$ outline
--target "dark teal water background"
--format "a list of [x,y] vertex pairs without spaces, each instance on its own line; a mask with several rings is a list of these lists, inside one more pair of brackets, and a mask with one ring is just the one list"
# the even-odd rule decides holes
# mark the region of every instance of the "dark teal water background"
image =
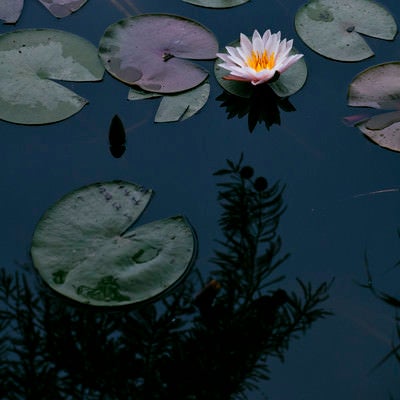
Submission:
[[[237,38],[240,32],[251,34],[254,29],[280,31],[284,37],[294,38],[296,48],[305,55],[309,74],[305,87],[289,99],[297,111],[288,113],[281,112],[281,126],[273,125],[269,131],[259,124],[250,135],[246,119],[228,118],[216,97],[223,91],[210,73],[211,95],[206,107],[197,115],[182,123],[154,124],[153,119],[159,101],[127,102],[128,88],[105,73],[104,82],[66,84],[91,102],[80,113],[62,122],[46,126],[18,126],[1,121],[0,218],[3,230],[0,245],[0,265],[11,271],[18,270],[18,264],[29,262],[30,241],[36,224],[44,211],[63,195],[74,189],[93,182],[120,179],[138,183],[155,190],[156,196],[140,223],[181,213],[187,216],[197,232],[199,243],[199,253],[196,265],[201,271],[208,272],[216,241],[221,235],[218,224],[221,208],[217,201],[216,178],[212,176],[214,171],[225,166],[225,159],[238,160],[242,151],[246,162],[272,182],[279,181],[286,186],[284,200],[287,210],[282,218],[279,230],[283,244],[283,251],[292,254],[280,269],[286,275],[285,288],[294,288],[296,276],[316,284],[336,278],[325,306],[335,314],[315,324],[304,337],[292,342],[284,363],[274,359],[270,362],[271,380],[262,384],[262,390],[271,400],[294,399],[298,400],[377,399],[400,399],[399,364],[393,357],[375,371],[370,370],[390,349],[392,340],[396,340],[394,311],[356,284],[366,281],[364,257],[366,253],[377,287],[399,296],[400,270],[390,268],[400,259],[399,242],[400,181],[399,154],[383,149],[367,140],[356,128],[345,127],[342,117],[360,112],[346,105],[347,86],[356,74],[371,65],[400,59],[400,38],[390,42],[368,39],[376,55],[368,60],[356,63],[335,62],[317,55],[304,45],[294,31],[294,16],[302,0],[251,1],[243,6],[224,10],[214,10],[196,7],[179,1],[143,0],[122,1],[91,0],[77,13],[62,20],[56,20],[35,0],[27,0],[22,17],[16,26],[0,26],[0,33],[26,28],[53,28],[66,30],[84,37],[96,45],[108,25],[126,16],[116,5],[121,3],[128,12],[161,12],[178,14],[201,22],[216,34],[221,47]],[[128,131],[127,150],[121,159],[110,156],[108,145],[108,127],[113,114],[119,114]],[[386,6],[400,24],[400,5],[394,0],[382,0],[381,4]],[[248,399],[260,399],[262,394],[248,393]],[[203,63],[212,72],[213,63]],[[384,193],[372,193],[387,189],[394,189]]]

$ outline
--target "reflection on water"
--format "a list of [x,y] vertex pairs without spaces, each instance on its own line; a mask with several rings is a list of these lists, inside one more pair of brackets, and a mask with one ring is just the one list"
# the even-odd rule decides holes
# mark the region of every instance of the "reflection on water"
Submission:
[[285,277],[276,272],[288,256],[280,254],[281,240],[277,232],[280,217],[285,209],[282,194],[284,189],[280,183],[269,185],[265,177],[255,177],[252,166],[242,166],[242,157],[237,164],[228,160],[227,167],[214,173],[221,179],[218,199],[223,210],[219,222],[224,238],[218,245],[213,261],[216,265],[206,285],[199,269],[173,292],[158,302],[143,304],[139,307],[110,310],[78,306],[58,296],[31,275],[33,269],[13,274],[1,270],[0,308],[2,317],[0,328],[0,353],[3,361],[0,368],[1,398],[14,399],[227,399],[239,396],[245,398],[245,390],[256,388],[259,381],[270,378],[269,361],[272,356],[282,359],[292,339],[305,332],[318,320],[330,314],[321,305],[327,298],[330,284],[325,282],[316,288],[300,280],[298,293],[285,291]]
[[250,97],[248,98],[236,96],[225,91],[217,97],[217,100],[222,102],[221,107],[225,107],[228,115],[228,119],[235,117],[242,118],[248,115],[248,128],[251,134],[259,122],[261,125],[263,122],[268,130],[274,124],[280,125],[280,110],[287,112],[291,112],[297,110],[290,102],[288,98],[282,98],[275,94],[269,85],[261,85],[255,87]]

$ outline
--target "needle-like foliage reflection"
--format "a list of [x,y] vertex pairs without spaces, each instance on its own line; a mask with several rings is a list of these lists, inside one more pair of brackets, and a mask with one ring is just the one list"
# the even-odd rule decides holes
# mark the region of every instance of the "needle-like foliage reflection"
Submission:
[[282,359],[292,339],[305,332],[318,320],[330,314],[320,306],[328,295],[329,284],[325,282],[316,288],[298,279],[299,290],[292,292],[285,288],[285,277],[277,273],[286,256],[280,256],[281,240],[277,232],[279,219],[285,208],[282,195],[283,187],[278,183],[270,185],[265,177],[254,177],[253,167],[243,165],[241,160],[237,163],[228,160],[227,168],[217,171],[215,175],[223,180],[219,184],[219,201],[222,207],[220,222],[222,233],[213,261],[215,268],[211,270],[205,281],[199,269],[172,293],[155,303],[143,304],[139,307],[112,311],[79,306],[60,297],[44,286],[29,272],[12,274],[1,269],[0,304],[0,382],[0,397],[10,399],[169,399],[216,399],[246,398],[245,391],[257,388],[260,381],[270,377],[269,362],[272,356]]

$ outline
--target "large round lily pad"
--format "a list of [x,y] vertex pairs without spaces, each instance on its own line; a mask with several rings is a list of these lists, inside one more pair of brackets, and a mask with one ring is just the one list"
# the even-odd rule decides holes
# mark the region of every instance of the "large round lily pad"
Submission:
[[360,34],[382,39],[391,40],[395,37],[397,30],[396,22],[391,14],[382,5],[370,0],[310,0],[298,10],[295,19],[296,31],[305,43],[314,51],[328,58],[343,61],[358,61],[371,57],[374,53]]
[[87,101],[70,90],[51,80],[52,79],[68,81],[97,81],[102,79],[104,69],[98,57],[96,47],[83,38],[64,31],[45,29],[20,30],[0,35],[0,119],[21,124],[44,124],[62,120],[80,111]]
[[390,112],[384,112],[362,121],[357,126],[363,133],[380,146],[396,151],[400,151],[400,62],[390,62],[373,66],[359,73],[349,85],[348,96],[348,105],[358,107],[368,107],[385,110],[393,110]]
[[[307,78],[307,67],[304,58],[301,58],[280,75],[278,79],[272,82],[266,82],[279,97],[287,97],[295,93],[301,89],[305,83]],[[229,75],[230,71],[227,70],[218,65],[224,61],[218,57],[214,65],[214,73],[219,84],[228,92],[234,95],[246,98],[250,98],[256,88],[249,82],[244,82],[224,79],[224,76]],[[236,41],[228,45],[234,47],[240,45],[240,41]],[[289,54],[291,55],[299,53],[293,47]],[[223,52],[227,52],[225,48]]]
[[141,214],[151,199],[152,191],[128,182],[107,182],[90,185],[69,193],[48,209],[39,222],[34,232],[31,251],[33,262],[43,279],[56,291],[76,301],[97,306],[113,306],[131,304],[150,299],[168,289],[184,276],[190,266],[195,254],[195,236],[190,226],[184,217],[176,216],[153,222],[130,230],[131,225]]
[[99,54],[108,72],[118,79],[130,85],[136,85],[145,90],[161,93],[172,93],[190,89],[198,85],[206,79],[209,72],[187,60],[215,59],[218,46],[216,38],[208,29],[196,22],[182,17],[165,14],[143,14],[141,15],[127,18],[109,26],[100,41],[99,48]]

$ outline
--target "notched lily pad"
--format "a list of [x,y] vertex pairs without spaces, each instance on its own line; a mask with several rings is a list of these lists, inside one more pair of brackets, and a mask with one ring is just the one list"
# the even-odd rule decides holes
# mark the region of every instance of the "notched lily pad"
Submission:
[[186,120],[196,114],[206,103],[208,99],[210,91],[210,85],[207,81],[196,87],[185,92],[181,92],[174,94],[165,94],[141,91],[135,88],[131,88],[128,95],[128,100],[139,100],[163,96],[155,116],[154,122],[160,123],[165,122],[174,122]]
[[33,263],[49,286],[61,294],[82,303],[99,306],[114,306],[131,304],[147,300],[159,295],[177,282],[187,273],[196,253],[196,240],[192,229],[184,216],[176,216],[149,223],[134,229],[130,228],[147,206],[152,196],[152,191],[128,182],[106,182],[90,185],[69,193],[47,210],[38,223],[33,236],[31,251]]
[[21,14],[24,3],[24,1],[22,0],[1,0],[0,3],[0,20],[2,20],[6,23],[8,23],[12,24],[16,23],[19,18]]
[[371,0],[310,0],[297,11],[295,19],[296,31],[304,42],[314,51],[328,58],[341,61],[359,61],[371,57],[374,53],[360,34],[387,40],[393,40],[397,31],[397,25],[392,15],[382,6]]
[[58,18],[62,18],[67,16],[81,8],[88,0],[39,0],[54,16]]
[[88,41],[80,37],[64,31],[45,29],[20,30],[0,35],[0,119],[21,124],[44,124],[63,120],[80,111],[87,101],[70,90],[51,80],[53,79],[68,81],[97,81],[102,80],[104,69],[98,57],[96,48]]
[[119,80],[131,85],[136,85],[147,91],[161,93],[173,93],[187,90],[199,85],[207,78],[209,72],[185,59],[197,60],[214,59],[218,48],[218,44],[216,38],[208,29],[196,22],[182,17],[165,14],[143,14],[122,20],[108,27],[100,41],[99,48],[99,54],[108,72]]
[[183,0],[184,2],[198,6],[209,8],[229,8],[241,5],[248,2],[250,0]]
[[[305,83],[307,78],[307,67],[304,58],[301,58],[283,73],[282,73],[276,81],[265,83],[280,97],[287,97],[295,93],[301,89]],[[231,73],[218,65],[224,61],[219,58],[216,59],[214,66],[214,73],[219,84],[228,92],[234,95],[246,98],[249,98],[253,95],[255,88],[250,82],[244,82],[224,79],[224,77]],[[234,47],[239,45],[239,41],[236,41],[228,45]],[[289,54],[298,54],[298,51],[293,47]],[[222,52],[226,52],[225,48]]]
[[391,62],[374,66],[367,69],[358,74],[349,85],[348,98],[348,105],[358,107],[368,107],[385,110],[392,110],[389,112],[384,112],[363,120],[356,125],[367,137],[382,147],[396,151],[400,151],[400,62]]

